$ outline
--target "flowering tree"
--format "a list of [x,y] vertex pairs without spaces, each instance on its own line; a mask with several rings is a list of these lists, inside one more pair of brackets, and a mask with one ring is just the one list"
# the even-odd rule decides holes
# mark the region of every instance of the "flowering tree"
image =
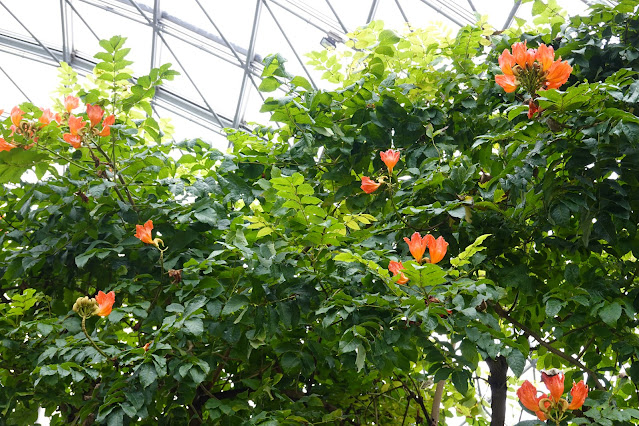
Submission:
[[[456,415],[475,425],[503,425],[509,393],[533,419],[520,424],[638,424],[639,343],[637,339],[637,207],[639,22],[633,1],[621,1],[615,8],[595,6],[590,16],[565,20],[550,9],[539,9],[549,27],[525,33],[518,29],[499,34],[481,25],[462,28],[455,38],[437,37],[432,30],[415,30],[401,37],[375,23],[352,34],[353,52],[338,57],[325,51],[311,54],[312,61],[340,90],[315,92],[304,78],[289,76],[279,55],[266,58],[261,89],[269,93],[281,87],[287,96],[267,98],[263,108],[281,128],[259,126],[251,133],[228,130],[233,149],[224,154],[198,139],[173,143],[152,116],[150,101],[156,87],[175,75],[166,64],[131,84],[124,38],[104,40],[93,77],[82,85],[69,67],[62,67],[58,102],[53,111],[25,103],[14,108],[0,128],[0,203],[2,207],[0,267],[0,417],[3,424],[33,424],[42,406],[55,424],[443,424]],[[520,378],[527,363],[540,370],[549,394],[538,393],[536,385]],[[476,392],[479,379],[490,383],[491,407]],[[486,377],[479,361],[487,363],[491,373]]]

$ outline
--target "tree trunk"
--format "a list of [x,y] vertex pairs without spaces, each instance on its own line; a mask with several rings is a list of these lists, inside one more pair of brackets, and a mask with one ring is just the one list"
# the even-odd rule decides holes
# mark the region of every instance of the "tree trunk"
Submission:
[[507,375],[508,365],[505,357],[500,355],[494,360],[490,358],[486,359],[488,365],[490,370],[490,375],[488,380],[491,390],[491,407],[492,413],[491,426],[504,426],[505,424],[506,405],[507,393]]

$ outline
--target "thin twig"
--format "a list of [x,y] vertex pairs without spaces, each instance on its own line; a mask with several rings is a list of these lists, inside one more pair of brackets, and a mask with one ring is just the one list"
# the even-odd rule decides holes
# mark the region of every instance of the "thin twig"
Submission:
[[410,404],[410,395],[407,400],[407,403],[405,411],[403,417],[402,426],[404,426],[407,416]]
[[539,335],[529,328],[511,317],[508,313],[504,311],[502,307],[497,303],[492,302],[491,305],[499,316],[509,321],[513,325],[521,329],[527,334],[537,340],[539,344],[543,346],[553,353],[565,360],[571,364],[576,366],[586,372],[593,380],[598,390],[605,390],[605,386],[602,386],[596,373],[584,365],[583,363],[569,355],[554,347],[541,338]]

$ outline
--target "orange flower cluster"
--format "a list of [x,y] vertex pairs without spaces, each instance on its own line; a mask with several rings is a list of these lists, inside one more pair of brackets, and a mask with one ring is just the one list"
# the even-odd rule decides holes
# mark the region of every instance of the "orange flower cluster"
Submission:
[[560,56],[556,61],[553,47],[542,44],[536,49],[527,48],[525,41],[512,44],[512,53],[506,48],[498,59],[500,67],[503,73],[495,76],[496,83],[509,93],[513,92],[521,85],[531,96],[529,103],[528,117],[532,118],[539,110],[538,106],[534,100],[537,91],[547,89],[558,89],[567,81],[573,69],[566,61],[562,61]]
[[[90,123],[85,122],[82,118],[72,115],[72,111],[79,106],[79,98],[70,95],[65,98],[64,105],[69,115],[68,120],[69,132],[63,134],[63,139],[72,146],[77,149],[81,147],[84,136],[89,132],[95,136],[105,137],[110,135],[110,126],[115,123],[115,116],[111,115],[107,116],[102,123],[102,129],[96,127],[102,120],[104,113],[102,107],[98,105],[86,104],[86,113]],[[85,127],[89,124],[88,128]]]
[[[9,151],[19,146],[24,149],[29,149],[38,141],[37,131],[54,120],[58,125],[61,119],[59,114],[54,114],[48,109],[41,109],[42,113],[37,122],[32,122],[24,120],[24,116],[25,112],[15,105],[10,112],[11,127],[10,125],[12,139],[10,142],[0,137],[0,151]],[[19,136],[33,141],[33,143],[21,143],[22,139],[14,137]],[[1,115],[5,110],[0,110]]]
[[426,249],[427,247],[429,251],[429,258],[425,261],[428,263],[437,263],[443,259],[447,250],[448,244],[442,236],[435,239],[430,233],[421,238],[420,232],[416,232],[412,235],[410,240],[405,236],[404,240],[408,245],[411,253],[417,262],[421,262]]
[[549,391],[551,395],[543,394],[537,397],[537,389],[527,379],[517,391],[518,396],[522,405],[529,410],[533,411],[541,421],[549,420],[558,422],[564,419],[566,411],[581,408],[588,394],[588,389],[583,380],[578,383],[574,383],[570,392],[572,398],[570,403],[562,397],[565,390],[564,381],[564,374],[557,370],[553,369],[546,372],[541,372],[542,380]]
[[[50,109],[41,109],[42,113],[35,121],[24,120],[25,112],[15,105],[10,114],[11,124],[11,137],[19,135],[33,142],[20,144],[15,138],[9,142],[0,137],[0,151],[9,151],[19,146],[24,149],[28,149],[38,142],[37,131],[53,122],[59,127],[65,120],[70,130],[63,134],[63,140],[77,149],[81,147],[84,136],[88,130],[94,135],[103,137],[110,135],[110,126],[115,123],[115,115],[107,116],[102,123],[101,128],[97,127],[105,113],[99,105],[87,104],[86,112],[89,119],[89,128],[85,129],[86,123],[82,118],[72,115],[72,111],[79,106],[80,98],[70,95],[65,97],[63,102],[66,113],[63,117],[59,113],[54,114]],[[4,110],[0,110],[1,115]]]
[[[442,236],[435,239],[430,233],[423,237],[422,238],[419,232],[416,232],[412,235],[410,241],[407,237],[403,238],[408,245],[411,253],[417,262],[421,263],[427,247],[429,251],[429,257],[424,261],[434,264],[440,262],[444,257],[447,251],[448,244]],[[388,266],[389,271],[395,276],[399,274],[400,276],[396,283],[405,284],[410,280],[401,272],[404,268],[401,262],[391,261]]]
[[525,41],[512,44],[512,55],[509,50],[505,49],[498,59],[501,70],[504,74],[495,76],[496,82],[507,92],[514,92],[520,85],[533,96],[538,89],[556,89],[562,86],[568,79],[572,71],[572,67],[560,58],[556,60],[553,47],[542,44],[536,49],[528,49]]
[[[390,149],[384,152],[380,152],[380,157],[387,167],[389,175],[392,175],[393,169],[399,160],[400,156],[400,152],[396,150]],[[378,181],[374,181],[366,176],[362,176],[361,180],[362,180],[361,188],[365,193],[370,194],[376,191],[380,187],[383,182],[383,177]]]

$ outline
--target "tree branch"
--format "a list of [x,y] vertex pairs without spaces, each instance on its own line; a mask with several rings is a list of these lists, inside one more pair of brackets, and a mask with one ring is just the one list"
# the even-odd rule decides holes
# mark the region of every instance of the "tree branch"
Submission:
[[534,338],[539,344],[543,346],[551,352],[587,373],[591,377],[593,378],[595,385],[598,390],[605,390],[605,386],[602,386],[596,373],[584,365],[583,363],[558,349],[555,348],[544,340],[539,335],[529,328],[511,317],[498,303],[492,302],[490,304],[498,315],[523,331],[528,335]]
[[437,426],[439,421],[439,416],[440,412],[441,402],[443,394],[445,382],[444,380],[440,380],[436,386],[435,394],[433,398],[432,409],[431,408],[432,415],[432,419],[429,424],[433,426]]

